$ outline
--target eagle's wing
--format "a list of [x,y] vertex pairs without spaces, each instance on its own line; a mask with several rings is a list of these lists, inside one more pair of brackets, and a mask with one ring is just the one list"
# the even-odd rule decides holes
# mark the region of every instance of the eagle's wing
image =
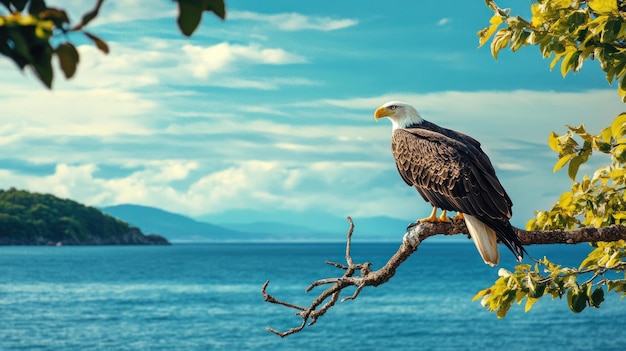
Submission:
[[511,216],[511,201],[496,176],[490,161],[486,155],[477,144],[464,142],[430,130],[418,128],[396,129],[392,137],[392,149],[398,171],[407,184],[414,186],[427,201],[440,208],[468,214],[481,218],[508,220]]

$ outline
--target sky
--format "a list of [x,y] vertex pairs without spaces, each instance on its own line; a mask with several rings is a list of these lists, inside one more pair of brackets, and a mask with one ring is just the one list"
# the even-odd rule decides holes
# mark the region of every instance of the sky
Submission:
[[[46,89],[28,72],[20,72],[10,60],[0,58],[0,189],[16,188],[56,195],[99,207],[129,203],[156,207],[197,218],[234,210],[312,212],[369,217],[388,216],[409,221],[428,215],[430,207],[398,176],[390,150],[391,125],[387,120],[373,121],[373,110],[391,99],[412,103],[426,120],[469,134],[480,141],[514,203],[512,224],[522,227],[536,209],[547,209],[571,184],[564,172],[552,173],[556,155],[546,146],[549,132],[564,133],[565,126],[584,123],[591,132],[597,132],[625,109],[616,92],[606,81],[596,61],[585,62],[582,72],[563,78],[558,70],[549,71],[550,59],[543,59],[536,47],[522,48],[518,53],[502,52],[496,62],[487,47],[479,48],[476,32],[486,26],[492,14],[482,1],[447,2],[399,0],[383,4],[379,1],[227,1],[227,21],[205,13],[200,28],[188,39],[177,30],[175,4],[169,0],[153,1],[149,7],[137,0],[106,1],[98,17],[87,29],[106,40],[112,51],[106,56],[80,37],[76,37],[81,57],[76,77],[66,81],[58,69],[52,91]],[[66,8],[75,22],[92,6],[89,1],[47,1]],[[530,2],[501,1],[501,7],[513,6],[513,13],[527,14]],[[594,171],[592,165],[581,168],[581,173]]]

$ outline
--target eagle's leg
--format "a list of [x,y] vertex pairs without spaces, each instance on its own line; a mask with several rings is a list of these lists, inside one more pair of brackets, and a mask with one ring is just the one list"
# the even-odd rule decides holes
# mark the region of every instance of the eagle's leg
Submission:
[[447,211],[445,210],[443,210],[442,213],[437,219],[438,222],[446,222],[444,223],[450,222],[450,220],[447,216]]
[[454,222],[459,221],[463,221],[464,219],[464,217],[462,213],[460,212],[458,212],[457,215],[456,215],[450,219]]
[[420,219],[418,219],[417,223],[424,222],[435,222],[437,221],[436,210],[437,212],[437,207],[433,207],[431,214],[427,217]]
[[448,222],[450,221],[447,216],[447,212],[446,210],[442,210],[441,216],[437,216],[436,211],[437,213],[437,207],[433,207],[433,209],[431,213],[428,217],[424,218],[418,220],[417,223],[424,223],[428,222],[432,223],[443,222]]

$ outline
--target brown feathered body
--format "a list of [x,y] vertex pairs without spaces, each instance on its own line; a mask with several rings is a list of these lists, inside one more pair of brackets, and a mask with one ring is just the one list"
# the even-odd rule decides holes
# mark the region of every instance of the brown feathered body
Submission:
[[488,157],[482,150],[479,142],[467,135],[442,127],[424,120],[409,126],[394,129],[392,136],[392,150],[398,171],[405,182],[409,185],[415,187],[420,195],[433,206],[450,211],[455,211],[463,214],[475,244],[486,263],[494,265],[500,261],[496,243],[496,237],[510,249],[519,260],[523,256],[524,250],[509,221],[512,215],[512,202],[496,176],[495,171]]

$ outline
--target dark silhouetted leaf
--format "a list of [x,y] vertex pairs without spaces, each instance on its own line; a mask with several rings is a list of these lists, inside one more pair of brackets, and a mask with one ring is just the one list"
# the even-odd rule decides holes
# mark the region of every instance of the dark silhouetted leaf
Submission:
[[38,14],[43,11],[46,10],[47,7],[44,0],[31,0],[29,6],[28,12],[34,15]]
[[105,41],[104,41],[98,37],[88,32],[83,31],[84,34],[90,39],[94,42],[98,49],[99,49],[106,54],[110,53],[109,52],[109,48]]
[[226,15],[226,12],[224,0],[178,0],[179,8],[179,14],[177,20],[178,25],[182,33],[187,36],[191,36],[200,24],[202,17],[204,11],[212,12],[221,19],[225,19]]
[[75,74],[78,62],[79,62],[79,54],[75,47],[70,43],[64,43],[57,46],[56,53],[59,59],[60,66],[66,78],[71,78]]
[[8,3],[13,4],[14,7],[20,12],[24,11],[25,7],[28,2],[28,0],[10,0],[12,1],[7,1]]
[[205,10],[211,11],[221,19],[225,19],[226,15],[225,4],[223,0],[205,0],[206,4]]
[[589,303],[591,307],[595,307],[596,308],[600,307],[600,305],[604,300],[604,291],[602,287],[597,287],[593,292],[589,298]]
[[81,23],[74,27],[73,30],[80,30],[93,20],[95,18],[96,18],[103,3],[103,0],[98,0],[98,1],[94,9],[84,14],[82,18]]
[[177,21],[179,27],[183,34],[187,36],[191,36],[200,23],[202,16],[203,9],[195,4],[187,1],[179,0],[179,15]]
[[51,46],[46,41],[45,45],[38,47],[35,53],[35,59],[32,65],[34,71],[40,80],[49,90],[52,86],[53,76],[52,60],[53,50]]

